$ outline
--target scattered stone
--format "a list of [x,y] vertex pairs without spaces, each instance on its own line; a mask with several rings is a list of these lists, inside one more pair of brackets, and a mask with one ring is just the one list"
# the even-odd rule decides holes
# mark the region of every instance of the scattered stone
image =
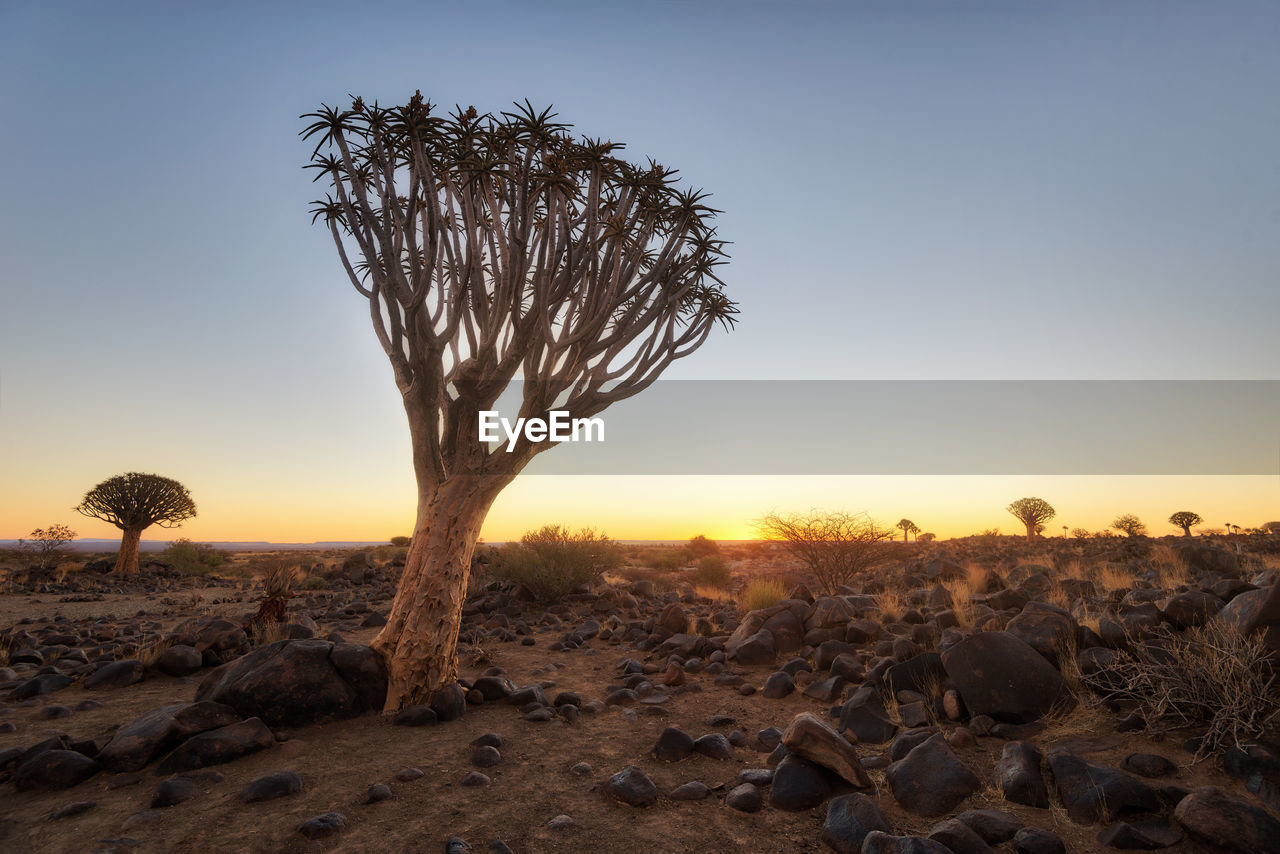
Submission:
[[776,671],[766,679],[762,691],[762,696],[771,699],[781,699],[793,693],[796,689],[795,681],[791,675],[783,671]]
[[561,814],[554,817],[547,822],[546,827],[551,830],[564,830],[574,825],[573,819],[569,816],[565,814]]
[[255,752],[274,746],[276,738],[259,718],[250,719],[198,734],[188,739],[162,760],[157,767],[157,773],[169,774],[226,763]]
[[91,777],[101,769],[99,763],[93,759],[73,750],[59,749],[50,749],[37,754],[18,765],[13,772],[12,779],[17,790],[22,791],[34,789],[63,789],[72,787]]
[[642,807],[652,805],[657,799],[657,789],[651,779],[637,766],[630,766],[611,777],[605,784],[605,791],[618,800],[631,806]]
[[879,691],[872,685],[864,685],[855,690],[846,703],[841,707],[839,727],[841,732],[852,732],[859,743],[880,744],[890,740],[897,733],[898,725],[892,721],[884,707]]
[[367,804],[371,804],[390,799],[393,793],[388,785],[380,783],[370,785],[366,792],[364,799],[362,803]]
[[314,639],[280,641],[255,650],[211,672],[197,688],[195,700],[210,700],[228,705],[247,718],[255,717],[271,726],[300,726],[323,721],[350,718],[371,710],[380,710],[386,697],[387,677],[382,657],[367,646]]
[[297,827],[297,833],[309,839],[321,839],[333,836],[340,832],[347,822],[344,815],[338,812],[329,812],[305,820]]
[[78,801],[63,805],[50,813],[49,820],[58,820],[71,817],[82,814],[96,807],[98,802],[92,801]]
[[287,771],[279,771],[259,778],[247,784],[241,792],[240,798],[243,803],[252,803],[268,801],[298,793],[302,791],[302,780],[296,773]]
[[1041,770],[1044,755],[1029,742],[1013,741],[1005,744],[997,769],[1001,790],[1006,800],[1015,803],[1044,809],[1049,807],[1048,791]]
[[1153,819],[1145,821],[1130,823],[1121,821],[1111,825],[1098,833],[1097,840],[1100,844],[1114,848],[1129,850],[1151,850],[1167,848],[1177,844],[1183,839],[1182,834],[1163,819]]
[[478,771],[470,771],[462,780],[460,784],[465,787],[479,787],[487,785],[492,781],[489,776]]
[[866,836],[873,831],[891,833],[891,827],[872,797],[856,793],[833,798],[830,802],[821,836],[821,842],[838,854],[860,854]]
[[714,733],[701,736],[692,743],[695,752],[717,760],[728,760],[733,758],[734,754],[732,747],[728,738],[722,734]]
[[124,772],[141,770],[154,759],[195,735],[236,723],[241,719],[234,709],[218,703],[206,702],[171,704],[151,710],[118,730],[100,752],[98,758],[107,770]]
[[982,837],[966,824],[956,819],[952,818],[935,825],[928,834],[928,838],[942,844],[955,854],[993,854],[993,849]]
[[899,837],[874,829],[865,837],[861,854],[954,854],[949,848],[933,840],[915,836]]
[[937,816],[952,810],[966,798],[981,788],[981,780],[955,756],[943,735],[935,734],[913,749],[902,759],[891,764],[886,771],[886,778],[895,799],[907,809],[920,815]]
[[1108,766],[1088,762],[1064,749],[1059,748],[1049,752],[1048,763],[1060,798],[1070,818],[1077,823],[1086,824],[1115,819],[1127,814],[1157,812],[1160,808],[1160,800],[1155,790],[1136,778]]
[[184,677],[196,672],[203,666],[203,654],[193,646],[182,644],[176,644],[165,650],[156,661],[155,669],[164,674],[175,677]]
[[742,783],[731,790],[726,796],[725,801],[726,805],[738,811],[750,813],[758,812],[763,806],[763,798],[758,787],[749,783]]
[[425,772],[415,767],[403,769],[395,774],[395,779],[399,782],[412,782],[425,776]]
[[415,704],[404,707],[396,714],[393,720],[393,725],[417,727],[436,724],[439,720],[435,710],[424,704]]
[[1013,838],[1013,846],[1016,854],[1066,854],[1066,845],[1060,837],[1050,831],[1040,828],[1027,826],[1018,831]]
[[997,720],[1017,724],[1035,721],[1055,708],[1074,705],[1074,697],[1059,672],[1039,653],[1024,641],[1008,632],[978,632],[949,647],[941,656],[944,667],[971,713],[989,715]]
[[652,755],[660,761],[671,762],[681,761],[689,756],[694,752],[695,746],[694,739],[687,733],[675,727],[666,727],[651,750]]
[[1174,811],[1173,818],[1192,838],[1216,850],[1233,854],[1252,852],[1259,854],[1277,854],[1280,850],[1280,822],[1264,810],[1242,801],[1228,797],[1215,787],[1201,787],[1180,801]]
[[769,802],[771,806],[786,811],[797,812],[811,809],[823,803],[830,797],[831,787],[822,767],[802,757],[788,753],[777,765],[770,790]]
[[966,810],[954,817],[969,826],[988,844],[996,845],[1011,840],[1026,824],[1008,812],[986,809]]
[[173,777],[162,781],[158,785],[150,803],[150,808],[155,809],[170,807],[184,802],[198,795],[198,788],[194,780],[184,777]]
[[502,758],[498,749],[491,745],[486,744],[476,747],[471,756],[471,763],[479,768],[488,768],[493,767],[500,763]]
[[1135,753],[1126,757],[1122,763],[1122,767],[1140,776],[1150,778],[1160,778],[1170,776],[1176,772],[1176,766],[1166,758],[1157,754]]
[[670,792],[668,798],[674,801],[691,801],[702,800],[709,796],[711,790],[703,783],[699,781],[691,781],[680,786]]
[[83,687],[87,690],[111,690],[123,688],[134,684],[142,679],[145,673],[145,666],[138,659],[125,659],[106,664],[84,680]]
[[831,770],[856,788],[870,788],[872,784],[858,757],[854,746],[832,728],[811,713],[805,711],[794,718],[782,736],[782,742],[790,752]]
[[431,695],[429,705],[440,722],[448,722],[460,719],[466,712],[466,693],[460,685],[453,683],[440,688]]

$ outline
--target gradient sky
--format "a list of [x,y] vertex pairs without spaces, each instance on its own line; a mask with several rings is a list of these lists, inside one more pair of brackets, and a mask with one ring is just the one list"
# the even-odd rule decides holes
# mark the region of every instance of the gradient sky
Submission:
[[[187,483],[202,512],[180,532],[195,539],[372,540],[410,531],[414,496],[403,411],[362,302],[345,280],[326,232],[308,221],[311,185],[298,115],[353,95],[401,103],[417,88],[434,101],[498,111],[519,98],[552,105],[583,134],[625,141],[633,159],[652,155],[712,192],[734,258],[726,273],[743,322],[670,372],[669,377],[737,379],[1278,379],[1280,299],[1280,6],[1267,2],[785,2],[254,4],[11,2],[0,5],[0,159],[6,164],[0,238],[0,539],[61,521],[92,537],[116,532],[69,511],[89,486],[122,470],[156,471]],[[597,525],[622,538],[750,535],[748,521],[764,512],[820,506],[867,510],[891,522],[905,514],[941,536],[1015,524],[1003,506],[1029,493],[1056,503],[1062,523],[1100,529],[1119,512],[1136,512],[1152,526],[1185,506],[1215,523],[1257,524],[1280,516],[1280,478],[681,478],[523,477],[498,500],[484,535],[501,540],[548,520]]]

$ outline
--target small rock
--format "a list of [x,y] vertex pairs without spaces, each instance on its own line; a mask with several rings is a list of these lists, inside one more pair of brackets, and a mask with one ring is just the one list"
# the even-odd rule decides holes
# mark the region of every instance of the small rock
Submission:
[[657,800],[657,789],[651,779],[637,766],[630,766],[611,777],[605,784],[605,791],[618,800],[631,806],[642,807],[652,805]]
[[439,720],[435,710],[424,704],[409,705],[399,711],[393,719],[393,725],[417,727],[436,724]]
[[1131,823],[1122,821],[1111,825],[1098,833],[1097,842],[1108,847],[1129,850],[1152,850],[1170,847],[1182,841],[1182,834],[1163,819],[1156,819]]
[[1128,755],[1123,762],[1122,767],[1140,776],[1150,778],[1160,778],[1172,775],[1176,772],[1176,767],[1171,761],[1164,757],[1156,754],[1136,753]]
[[198,792],[197,784],[192,780],[184,777],[174,777],[163,781],[158,785],[150,803],[151,809],[170,807],[186,801],[195,796]]
[[937,816],[952,810],[966,798],[981,788],[981,780],[957,758],[942,734],[936,734],[914,748],[902,759],[891,764],[886,771],[886,778],[895,799],[907,809],[920,815]]
[[1066,846],[1062,839],[1050,831],[1040,828],[1027,826],[1017,832],[1013,838],[1013,846],[1016,854],[1066,854]]
[[379,783],[370,785],[366,792],[363,802],[365,804],[371,804],[383,801],[392,798],[392,792],[390,787],[385,784]]
[[79,801],[67,804],[54,810],[49,816],[50,820],[57,820],[82,814],[96,807],[98,802],[92,801]]
[[395,779],[400,782],[410,782],[422,778],[426,773],[415,767],[411,767],[402,770],[396,773]]
[[476,747],[471,756],[471,763],[479,768],[489,768],[498,765],[501,761],[501,755],[497,748],[486,744]]
[[759,789],[754,784],[744,783],[733,788],[726,796],[725,801],[726,805],[738,811],[750,813],[758,812],[763,807],[763,799]]
[[821,837],[822,843],[838,854],[860,854],[866,836],[873,831],[891,833],[891,827],[872,797],[856,793],[835,798],[830,801]]
[[470,771],[462,780],[460,784],[465,787],[479,787],[487,785],[492,781],[490,777],[478,771]]
[[670,762],[682,761],[694,752],[694,739],[687,733],[675,727],[666,727],[651,750],[652,755],[661,761]]
[[335,835],[345,827],[346,819],[344,815],[338,812],[328,812],[305,820],[297,828],[297,833],[309,839],[322,839]]
[[874,830],[867,835],[863,843],[862,854],[954,854],[949,848],[933,840],[915,836],[897,837],[885,832]]
[[301,792],[302,788],[302,780],[296,773],[287,771],[279,771],[256,779],[245,786],[240,795],[241,801],[245,803],[253,803],[273,800]]
[[680,786],[670,792],[668,798],[674,801],[691,801],[702,800],[709,796],[711,790],[703,783],[699,781],[691,781]]
[[573,826],[574,822],[570,816],[563,814],[554,817],[546,823],[546,827],[551,830],[563,830]]

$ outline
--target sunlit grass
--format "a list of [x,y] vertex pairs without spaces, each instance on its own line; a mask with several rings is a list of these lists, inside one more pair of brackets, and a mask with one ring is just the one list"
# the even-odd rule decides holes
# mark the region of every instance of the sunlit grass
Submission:
[[778,579],[758,579],[750,582],[746,585],[739,597],[739,604],[742,610],[747,611],[760,610],[770,607],[786,598],[788,592],[782,581]]

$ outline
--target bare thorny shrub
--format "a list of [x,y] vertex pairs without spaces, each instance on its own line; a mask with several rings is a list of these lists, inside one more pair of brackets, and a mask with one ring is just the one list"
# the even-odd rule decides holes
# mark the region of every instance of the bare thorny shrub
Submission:
[[1195,761],[1257,738],[1280,722],[1280,690],[1277,685],[1276,664],[1265,641],[1257,635],[1246,635],[1231,625],[1216,621],[1181,633],[1165,625],[1144,639],[1132,639],[1128,649],[1120,652],[1113,663],[1095,673],[1081,676],[1082,682],[1107,700],[1136,701],[1146,710],[1149,721],[1171,728],[1206,727],[1195,757]]

